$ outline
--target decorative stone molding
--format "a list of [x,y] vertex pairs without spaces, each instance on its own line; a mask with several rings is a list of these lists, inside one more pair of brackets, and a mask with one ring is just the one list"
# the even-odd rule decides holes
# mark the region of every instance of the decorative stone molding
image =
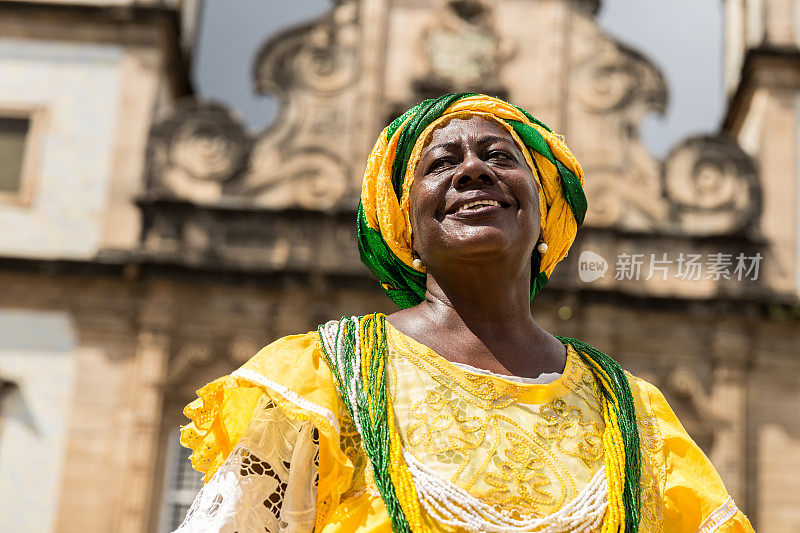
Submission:
[[432,10],[419,45],[419,56],[425,63],[425,75],[414,82],[418,99],[434,97],[447,92],[468,91],[483,92],[503,97],[508,92],[496,83],[501,69],[513,55],[515,48],[511,41],[502,37],[495,24],[492,6],[485,0],[447,0],[437,9]]
[[720,136],[695,136],[684,140],[662,161],[656,160],[638,136],[639,125],[648,113],[665,113],[668,98],[667,85],[657,66],[642,54],[601,32],[593,21],[575,26],[571,72],[572,102],[565,102],[569,109],[568,141],[581,162],[586,176],[586,190],[589,203],[586,225],[627,231],[704,236],[750,233],[760,212],[760,196],[757,170],[753,161],[733,140]]
[[164,380],[164,387],[179,386],[188,382],[194,382],[197,375],[205,369],[220,366],[231,371],[245,363],[256,354],[264,346],[261,342],[241,332],[230,337],[218,334],[203,340],[186,340],[169,360],[168,368]]
[[289,100],[295,90],[326,93],[334,93],[342,90],[353,82],[358,71],[354,52],[358,46],[357,2],[352,0],[339,0],[332,11],[319,20],[281,32],[264,43],[254,63],[254,81],[256,90],[263,94],[272,93]]
[[717,446],[720,433],[732,422],[722,414],[714,402],[711,394],[707,392],[703,382],[695,370],[680,365],[668,374],[661,390],[665,393],[685,429],[707,454]]
[[248,210],[201,207],[185,202],[143,201],[139,204],[143,210],[145,231],[143,255],[149,260],[167,264],[183,264],[211,268],[229,268],[239,271],[266,272],[284,271],[295,272],[313,272],[361,276],[367,273],[359,259],[352,214],[348,212],[324,213],[317,210]]
[[667,90],[666,83],[659,69],[642,54],[635,50],[612,39],[604,34],[599,33],[596,41],[597,45],[591,54],[576,62],[574,77],[575,95],[579,104],[592,113],[601,113],[624,112],[624,116],[632,123],[637,122],[648,112],[656,112],[662,114],[666,110],[667,98]]
[[663,172],[664,193],[669,206],[670,218],[662,223],[665,230],[697,236],[736,234],[749,229],[760,217],[761,201],[757,170],[754,162],[733,140],[720,136],[697,136],[685,140],[673,150],[664,163]]
[[351,140],[357,126],[353,112],[357,105],[355,87],[357,83],[359,34],[357,0],[340,0],[330,13],[317,21],[282,32],[265,43],[257,57],[254,68],[255,89],[259,92],[276,94],[281,101],[281,112],[273,127],[252,138],[248,136],[239,120],[223,107],[216,104],[191,101],[182,102],[152,130],[148,160],[149,184],[148,196],[179,199],[204,204],[232,203],[251,207],[325,209],[336,207],[344,197],[350,181]]
[[264,44],[255,62],[254,79],[257,92],[277,94],[283,106],[274,126],[255,139],[253,155],[244,180],[238,193],[251,198],[256,205],[268,207],[300,207],[310,209],[329,209],[338,205],[344,197],[350,178],[350,155],[354,149],[351,140],[356,127],[358,58],[359,34],[358,2],[354,0],[340,0],[329,14],[316,22],[297,27],[277,35]]
[[688,400],[702,424],[713,430],[723,426],[728,422],[727,418],[719,412],[719,407],[715,405],[711,396],[706,391],[698,376],[690,369],[683,367],[679,367],[670,373],[667,379],[667,384],[668,390],[677,395]]
[[650,155],[640,150],[633,150],[630,163],[624,168],[616,168],[589,174],[586,185],[590,208],[587,217],[587,225],[633,231],[640,231],[693,236],[736,235],[747,234],[754,237],[761,210],[761,197],[758,173],[755,163],[733,140],[720,136],[697,136],[685,140],[674,149],[662,163],[653,162]]
[[169,384],[180,383],[187,373],[192,371],[193,368],[207,364],[213,361],[215,357],[215,352],[210,344],[202,342],[187,342],[178,351],[177,355],[171,358],[165,379],[165,384]]
[[[195,203],[270,209],[352,210],[357,202],[364,155],[364,131],[369,120],[361,93],[364,85],[360,47],[365,43],[366,3],[358,0],[338,0],[330,12],[316,21],[281,32],[263,45],[252,71],[257,92],[275,94],[281,101],[280,115],[269,129],[249,138],[239,121],[220,105],[185,101],[153,129],[148,166],[150,174],[149,197],[185,200]],[[559,96],[564,118],[563,132],[584,167],[589,207],[585,225],[625,231],[692,236],[753,235],[761,203],[756,165],[732,140],[715,136],[692,137],[679,144],[663,162],[653,158],[638,136],[639,125],[648,112],[664,112],[667,102],[667,86],[659,70],[648,58],[601,32],[592,14],[596,2],[573,1],[564,23],[569,32],[562,63],[546,75],[566,79],[564,96]],[[419,46],[425,74],[410,82],[419,98],[450,90],[481,90],[503,96],[509,89],[497,85],[503,65],[513,57],[522,37],[498,32],[493,17],[501,6],[488,0],[446,0],[424,12],[429,18],[428,26],[414,37]],[[391,111],[400,103],[383,101],[383,111]],[[183,237],[195,234],[184,224]],[[384,76],[373,69],[370,76]]]
[[242,172],[247,160],[250,142],[241,123],[225,108],[218,104],[188,99],[179,103],[171,114],[152,128],[150,139],[147,166],[150,176],[150,192],[163,196],[188,199],[200,203],[215,203],[221,199],[225,185]]

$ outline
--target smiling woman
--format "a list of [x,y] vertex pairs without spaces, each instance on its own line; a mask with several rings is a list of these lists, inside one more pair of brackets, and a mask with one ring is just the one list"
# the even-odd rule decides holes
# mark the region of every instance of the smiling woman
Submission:
[[530,300],[544,287],[557,263],[566,255],[586,212],[582,170],[561,138],[520,108],[484,95],[456,94],[424,101],[383,130],[367,162],[358,217],[360,255],[400,310],[388,316],[379,313],[327,322],[314,332],[286,337],[266,347],[238,370],[205,386],[185,412],[192,422],[183,428],[181,443],[193,449],[192,466],[206,474],[206,482],[179,531],[472,531],[476,532],[545,531],[753,531],[728,494],[714,468],[684,430],[658,389],[624,371],[613,359],[583,341],[553,335],[538,326],[531,313]]

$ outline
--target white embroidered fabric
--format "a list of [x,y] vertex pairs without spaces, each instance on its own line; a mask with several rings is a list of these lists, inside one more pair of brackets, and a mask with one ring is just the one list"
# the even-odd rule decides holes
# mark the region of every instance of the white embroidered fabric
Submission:
[[712,533],[718,530],[723,525],[735,516],[738,510],[738,508],[733,499],[729,496],[725,502],[712,512],[699,528],[697,533]]
[[279,533],[303,533],[313,531],[316,517],[316,498],[318,479],[318,432],[310,422],[292,420],[265,395],[240,441],[211,479],[198,493],[183,522],[174,533],[243,533],[256,532]]
[[538,376],[534,378],[529,378],[517,376],[499,374],[483,369],[479,368],[463,363],[450,362],[455,366],[459,367],[470,372],[509,380],[525,384],[549,384],[561,377],[562,373],[558,372],[550,373],[542,373]]

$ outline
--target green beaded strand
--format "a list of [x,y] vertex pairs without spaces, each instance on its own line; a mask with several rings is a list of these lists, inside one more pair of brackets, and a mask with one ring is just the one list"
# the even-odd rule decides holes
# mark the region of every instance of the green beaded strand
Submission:
[[[373,327],[373,352],[370,356],[366,391],[362,385],[359,367],[355,373],[353,362],[358,361],[356,351],[356,337],[359,333],[360,320],[345,317],[340,320],[334,349],[338,349],[340,336],[344,334],[343,353],[327,353],[322,326],[318,328],[323,353],[333,374],[341,398],[353,420],[358,420],[361,430],[362,444],[372,464],[375,483],[382,497],[392,524],[393,531],[401,533],[410,533],[410,527],[401,507],[389,473],[390,443],[387,416],[387,396],[385,374],[385,365],[381,365],[387,352],[387,343],[385,331],[385,317],[376,313],[367,319],[367,331],[370,321],[378,321],[381,327]],[[352,405],[350,392],[354,392],[356,397],[356,405]],[[375,408],[370,415],[370,398]],[[342,357],[341,367],[337,355]]]
[[561,341],[572,345],[592,369],[590,359],[606,372],[610,379],[616,403],[608,396],[608,392],[602,387],[603,394],[610,400],[612,405],[619,405],[615,410],[625,452],[625,481],[623,491],[623,503],[625,510],[625,533],[634,533],[638,531],[640,517],[641,495],[641,456],[639,436],[633,397],[627,377],[619,363],[609,356],[585,342],[572,338],[560,336],[555,336]]

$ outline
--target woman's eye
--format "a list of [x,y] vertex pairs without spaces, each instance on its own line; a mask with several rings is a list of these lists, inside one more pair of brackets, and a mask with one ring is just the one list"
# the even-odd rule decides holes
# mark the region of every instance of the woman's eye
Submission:
[[490,159],[507,160],[512,159],[512,155],[507,152],[502,150],[494,150],[489,152],[488,156]]
[[434,160],[428,168],[428,172],[432,172],[443,169],[455,164],[455,161],[451,158],[447,157],[445,158],[441,158]]

